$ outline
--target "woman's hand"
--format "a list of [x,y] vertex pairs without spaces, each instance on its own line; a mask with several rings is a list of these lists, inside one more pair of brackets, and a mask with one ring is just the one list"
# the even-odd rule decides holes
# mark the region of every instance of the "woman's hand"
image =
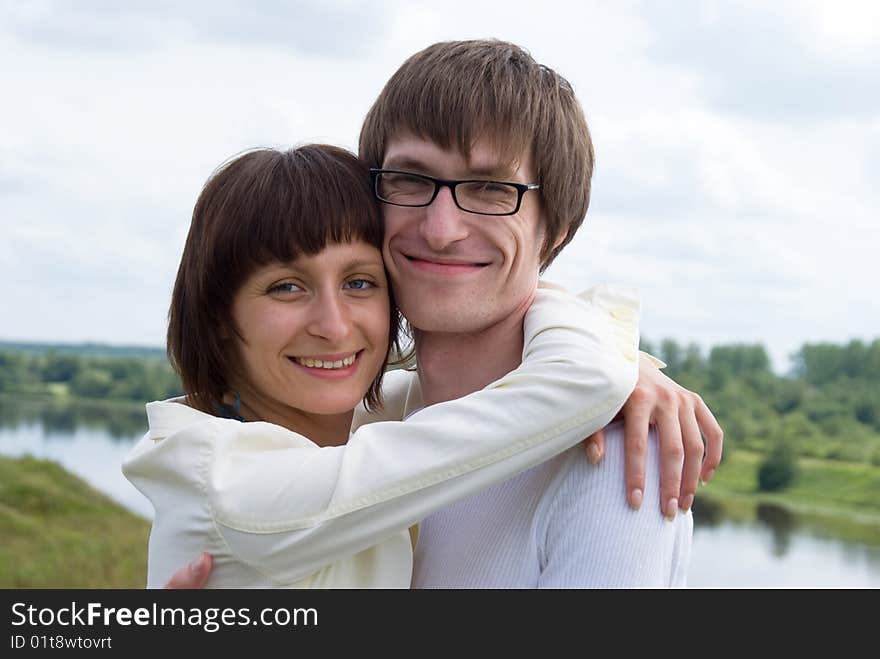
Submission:
[[199,589],[203,588],[210,574],[212,567],[212,556],[207,553],[202,553],[194,560],[189,564],[178,570],[169,580],[164,587],[166,589]]
[[[661,447],[661,510],[667,518],[674,519],[676,508],[686,511],[691,508],[697,488],[698,480],[708,484],[721,460],[723,432],[713,415],[700,396],[682,387],[665,375],[649,359],[641,358],[639,365],[639,378],[633,392],[620,412],[624,420],[625,452],[625,476],[628,502],[633,509],[640,508],[645,485],[646,446],[649,424],[654,424],[658,431]],[[585,441],[588,458],[594,464],[598,463],[604,453],[604,432],[600,430]]]

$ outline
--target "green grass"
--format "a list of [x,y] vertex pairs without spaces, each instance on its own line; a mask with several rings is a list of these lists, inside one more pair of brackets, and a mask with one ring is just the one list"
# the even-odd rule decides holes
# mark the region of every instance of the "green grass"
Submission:
[[805,458],[798,458],[799,474],[793,483],[781,492],[773,493],[759,492],[757,488],[757,471],[763,455],[737,449],[728,454],[709,485],[698,494],[698,500],[703,498],[723,505],[725,517],[746,521],[754,518],[758,504],[770,503],[798,514],[800,524],[819,536],[880,545],[880,467],[864,464]]
[[824,508],[847,509],[856,514],[880,517],[880,467],[862,463],[851,463],[802,457],[798,459],[799,474],[793,483],[781,493],[762,493],[757,491],[757,470],[762,458],[760,454],[737,449],[727,456],[707,489],[724,493],[755,496],[766,500],[803,508]]
[[146,559],[150,523],[129,512],[53,462],[26,457],[16,459],[0,456],[0,588],[143,588],[146,580]]

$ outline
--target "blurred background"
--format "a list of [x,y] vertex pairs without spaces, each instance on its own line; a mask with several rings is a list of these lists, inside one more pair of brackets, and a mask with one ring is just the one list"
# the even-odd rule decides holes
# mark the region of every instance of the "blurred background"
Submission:
[[698,494],[691,587],[879,587],[880,581],[880,304],[877,297],[880,202],[880,4],[852,1],[517,2],[296,1],[129,2],[0,1],[0,209],[0,537],[0,587],[141,586],[150,505],[118,472],[122,457],[145,429],[143,402],[175,394],[180,387],[164,360],[165,319],[172,285],[195,198],[215,166],[248,147],[327,142],[355,150],[361,121],[386,80],[409,55],[439,40],[495,37],[518,43],[571,82],[585,110],[598,155],[591,209],[579,235],[550,268],[546,277],[577,290],[605,280],[633,285],[642,291],[644,346],[669,362],[668,374],[703,395],[726,430],[725,461],[714,481]]

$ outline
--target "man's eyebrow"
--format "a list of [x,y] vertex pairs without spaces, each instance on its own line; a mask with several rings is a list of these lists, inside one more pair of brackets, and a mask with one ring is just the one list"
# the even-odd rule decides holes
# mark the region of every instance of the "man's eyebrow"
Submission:
[[[425,164],[425,162],[408,156],[394,156],[387,160],[382,167],[385,169],[393,169],[431,175],[433,171],[431,167]],[[510,180],[513,174],[509,167],[506,167],[500,164],[492,165],[486,165],[480,166],[468,166],[468,177],[483,178],[505,181]]]
[[469,171],[474,175],[478,177],[488,178],[503,181],[508,181],[512,179],[513,175],[513,171],[508,167],[498,164],[494,165],[488,165],[476,167],[473,166],[469,167]]
[[396,156],[386,160],[383,164],[383,169],[393,169],[407,171],[412,171],[415,173],[426,173],[432,170],[420,160],[407,156]]

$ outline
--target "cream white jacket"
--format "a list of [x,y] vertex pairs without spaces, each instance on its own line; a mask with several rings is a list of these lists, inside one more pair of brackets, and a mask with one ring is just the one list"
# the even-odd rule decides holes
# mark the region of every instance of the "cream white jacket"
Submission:
[[[382,421],[358,427],[344,447],[319,447],[304,436],[273,424],[217,418],[172,400],[147,404],[149,430],[123,462],[124,475],[153,503],[155,514],[149,545],[148,588],[162,587],[171,575],[204,550],[215,556],[208,587],[409,587],[412,568],[412,545],[408,527],[436,510],[549,459],[609,423],[631,393],[638,376],[638,302],[632,290],[604,285],[577,296],[543,284],[525,318],[523,360],[519,367],[482,390],[462,398],[427,407],[403,421]],[[385,416],[401,418],[412,373],[389,372]]]

